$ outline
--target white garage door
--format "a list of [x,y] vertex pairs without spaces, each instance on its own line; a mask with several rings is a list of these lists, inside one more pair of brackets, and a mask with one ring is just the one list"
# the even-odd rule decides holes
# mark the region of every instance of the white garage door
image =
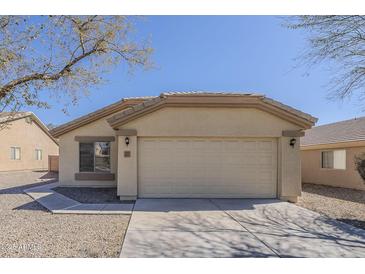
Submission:
[[138,142],[138,193],[139,197],[226,197],[240,197],[271,198],[276,197],[277,187],[277,143],[275,139],[202,139],[196,138],[192,139],[178,138],[140,138]]

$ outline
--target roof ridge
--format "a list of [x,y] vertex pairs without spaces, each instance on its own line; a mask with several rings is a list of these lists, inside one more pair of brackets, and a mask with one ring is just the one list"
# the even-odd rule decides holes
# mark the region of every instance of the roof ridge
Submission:
[[264,96],[262,100],[265,102],[267,102],[277,106],[278,107],[284,108],[288,111],[296,113],[296,115],[306,117],[306,119],[313,121],[315,124],[318,120],[319,119],[315,117],[298,109],[294,108],[290,106],[280,102],[268,97]]
[[365,116],[360,116],[362,117],[355,117],[350,119],[334,122],[326,124],[316,126],[311,129],[316,129],[321,127],[332,126],[332,125],[346,123],[352,121],[361,120],[365,119]]
[[158,97],[156,96],[137,96],[133,97],[126,97],[121,100],[128,100],[143,99],[148,99]]
[[172,91],[162,92],[160,96],[165,96],[184,95],[188,96],[191,95],[228,95],[247,96],[260,96],[264,97],[264,95],[263,94],[247,92],[235,91],[200,91],[196,90],[198,91]]
[[[31,120],[35,122],[41,130],[43,130],[51,140],[53,140],[58,146],[58,144],[57,140],[53,137],[48,128],[36,114],[31,111],[24,111],[20,112],[15,112],[17,114],[22,114],[20,115],[16,115],[9,120],[7,121],[1,121],[5,119],[2,119],[8,116],[0,117],[0,123],[8,122],[10,123],[17,120],[23,119],[29,117],[31,117]],[[14,112],[10,112],[13,113],[15,113]]]
[[[145,108],[149,108],[154,106],[158,104],[163,101],[168,100],[168,97],[172,97],[180,95],[200,95],[205,96],[214,95],[231,96],[235,94],[229,93],[198,93],[194,92],[172,93],[165,93],[167,92],[161,94],[159,97],[155,97],[133,106],[132,107],[114,115],[107,119],[108,123],[113,127],[118,123],[118,120],[124,120],[128,116],[133,115],[138,112],[143,112]],[[263,95],[239,94],[239,96],[246,97],[255,97],[252,99],[258,100],[272,106],[285,111],[290,114],[307,121],[306,123],[313,125],[318,119],[306,113],[291,107],[267,97]]]
[[[78,117],[55,128],[50,131],[52,135],[58,137],[60,133],[62,134],[74,129],[78,127],[78,124],[81,124],[90,120],[92,120],[88,122],[92,122],[103,117],[98,117],[105,112],[107,112],[113,110],[113,108],[118,108],[118,106],[123,106],[121,105],[125,102],[136,100],[144,100],[142,101],[147,100],[148,96],[144,97],[131,97],[123,98],[114,103],[105,106],[94,111]],[[105,115],[111,115],[114,113],[108,113]]]

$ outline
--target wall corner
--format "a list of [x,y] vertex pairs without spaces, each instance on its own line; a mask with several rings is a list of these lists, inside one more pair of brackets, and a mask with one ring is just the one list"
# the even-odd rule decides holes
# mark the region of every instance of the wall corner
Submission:
[[[279,137],[278,151],[279,149],[278,158],[279,162],[278,169],[278,197],[282,199],[296,202],[297,197],[301,196],[301,171],[300,148],[300,137]],[[295,139],[295,145],[290,145],[292,139]]]
[[130,136],[118,135],[118,150],[117,185],[117,194],[121,200],[135,200],[137,197],[137,145],[137,136]]

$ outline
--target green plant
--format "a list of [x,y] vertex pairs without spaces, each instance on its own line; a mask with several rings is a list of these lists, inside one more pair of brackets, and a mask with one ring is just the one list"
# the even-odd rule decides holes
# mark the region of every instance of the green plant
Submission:
[[357,155],[354,157],[356,170],[357,170],[359,174],[364,181],[365,183],[365,153],[361,153],[363,154]]

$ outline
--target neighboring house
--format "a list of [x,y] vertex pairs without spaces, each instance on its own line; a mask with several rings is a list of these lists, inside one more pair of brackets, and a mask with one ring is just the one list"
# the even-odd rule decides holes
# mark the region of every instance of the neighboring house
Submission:
[[47,128],[32,112],[18,112],[14,113],[4,112],[0,112],[0,171],[40,170],[48,170],[48,155],[58,155],[58,142],[52,137]]
[[116,186],[118,194],[122,200],[133,200],[139,197],[163,197],[176,198],[189,197],[202,198],[215,197],[226,198],[231,197],[278,198],[295,201],[301,192],[301,187],[299,137],[316,122],[316,118],[261,95],[234,93],[205,93],[189,92],[187,93],[164,93],[157,97],[126,99],[56,128],[51,131],[55,138],[59,138],[60,148],[60,184],[64,186]]
[[302,181],[305,183],[310,183],[365,190],[365,185],[359,174],[355,167],[355,157],[365,152],[365,117],[363,117],[315,127],[306,131],[301,143],[302,169]]

